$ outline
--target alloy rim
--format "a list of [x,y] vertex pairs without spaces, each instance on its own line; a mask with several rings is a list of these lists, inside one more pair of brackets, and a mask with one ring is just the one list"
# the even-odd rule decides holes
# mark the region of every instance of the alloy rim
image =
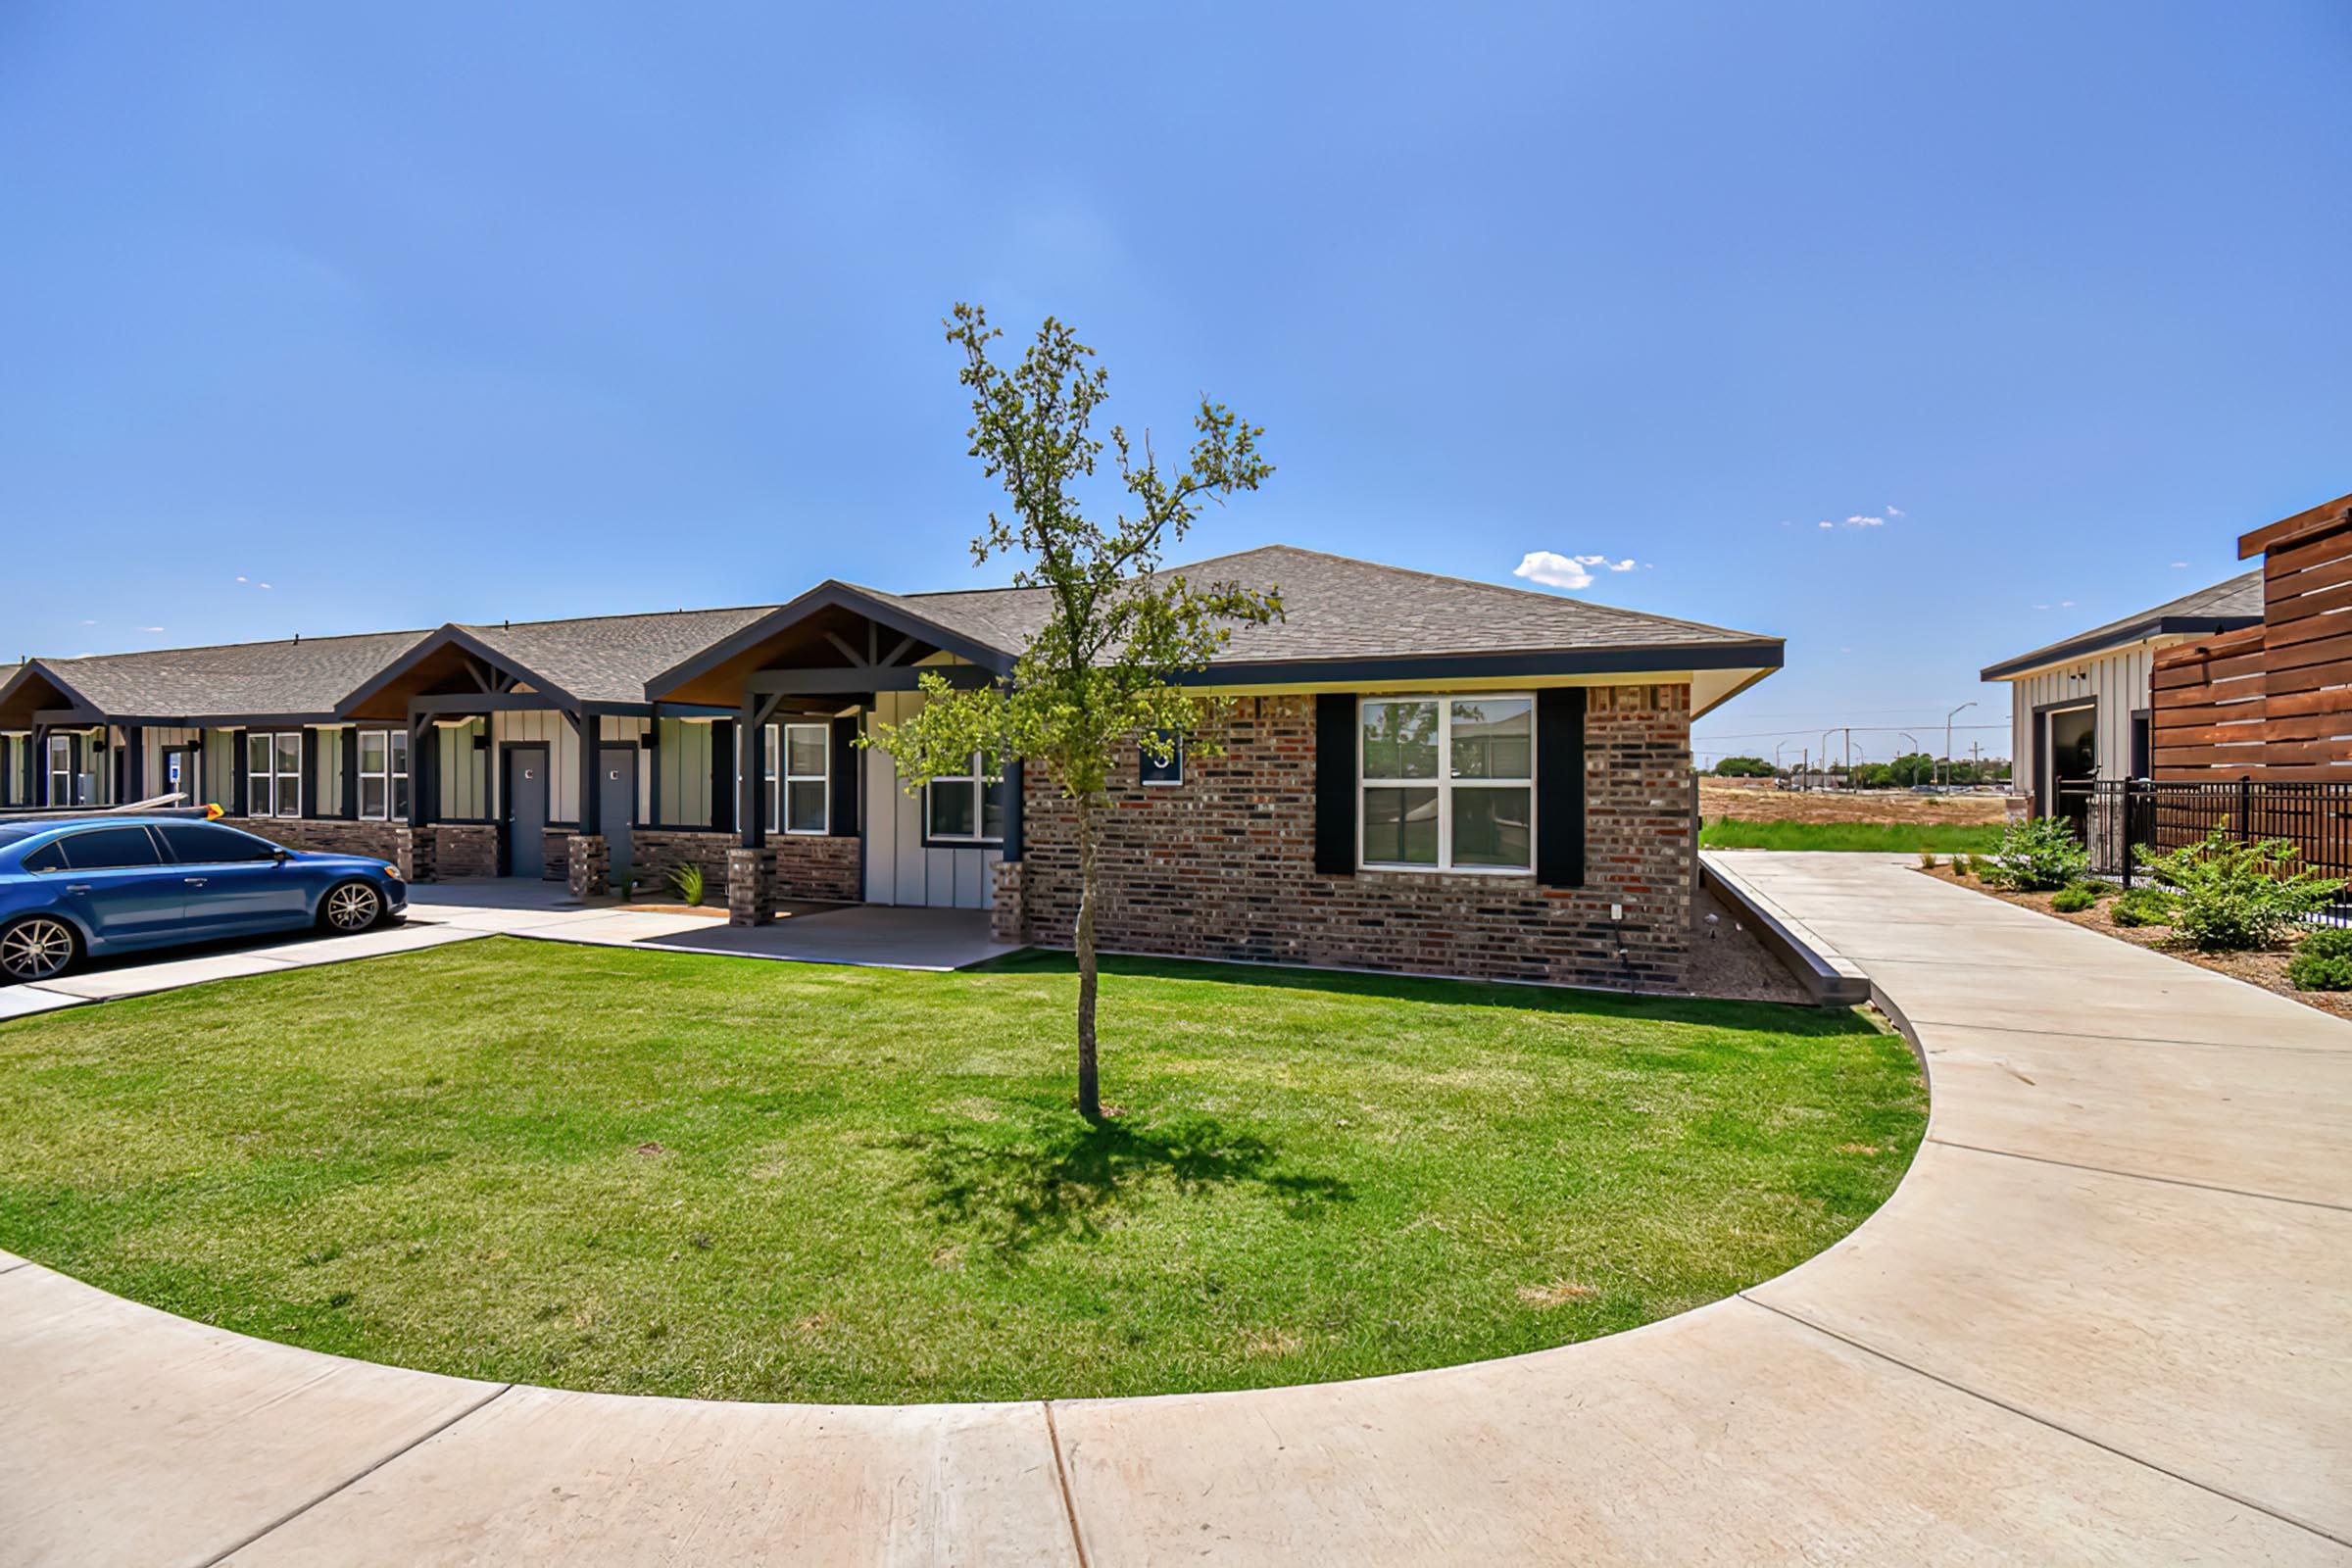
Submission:
[[372,890],[359,883],[337,888],[329,897],[328,921],[340,930],[355,931],[364,929],[374,921],[378,900]]
[[73,956],[73,933],[60,922],[44,919],[23,921],[0,936],[0,968],[10,979],[23,981],[45,979],[61,971]]

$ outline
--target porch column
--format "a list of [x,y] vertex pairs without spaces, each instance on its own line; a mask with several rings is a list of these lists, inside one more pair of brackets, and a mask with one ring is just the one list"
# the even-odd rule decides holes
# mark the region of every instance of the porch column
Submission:
[[765,815],[763,790],[766,761],[765,728],[757,699],[745,704],[738,723],[736,815],[739,845],[749,850],[765,847]]
[[37,725],[30,731],[29,756],[30,772],[27,781],[27,802],[36,808],[49,807],[48,728]]
[[581,759],[580,795],[577,817],[578,832],[589,837],[601,834],[601,718],[583,706],[581,712],[571,721],[579,742]]

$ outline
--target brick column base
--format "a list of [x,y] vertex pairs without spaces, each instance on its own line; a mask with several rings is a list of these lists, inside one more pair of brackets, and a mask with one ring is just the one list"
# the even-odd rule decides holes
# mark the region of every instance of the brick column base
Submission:
[[1005,860],[997,863],[994,869],[990,924],[992,940],[1000,944],[1024,945],[1029,942],[1025,894],[1026,882],[1023,861]]
[[776,897],[772,853],[764,849],[734,848],[727,853],[727,884],[730,926],[757,926],[768,923],[775,914]]
[[569,891],[575,899],[601,896],[609,891],[609,845],[604,835],[569,835],[566,844],[566,859]]
[[434,881],[436,875],[435,831],[431,825],[416,826],[402,824],[395,828],[393,859],[398,866],[403,880],[411,883]]

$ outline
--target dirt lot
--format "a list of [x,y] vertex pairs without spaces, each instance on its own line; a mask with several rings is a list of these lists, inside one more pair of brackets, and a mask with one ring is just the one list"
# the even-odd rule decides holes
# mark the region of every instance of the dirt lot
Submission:
[[1792,792],[1770,787],[1747,787],[1732,780],[1700,779],[1700,811],[1705,818],[1733,817],[1756,821],[1998,824],[2007,820],[2003,796],[1990,794],[1948,797],[1919,796],[1903,790],[1840,792]]
[[2205,954],[2175,945],[2168,927],[2119,927],[2110,916],[2111,898],[2084,911],[2065,914],[2051,908],[2052,894],[2003,891],[1986,887],[1981,880],[1958,876],[1945,865],[1926,873],[2095,931],[2252,984],[2332,1015],[2352,1019],[2352,993],[2303,992],[2294,989],[2285,975],[2292,945],[2245,953]]

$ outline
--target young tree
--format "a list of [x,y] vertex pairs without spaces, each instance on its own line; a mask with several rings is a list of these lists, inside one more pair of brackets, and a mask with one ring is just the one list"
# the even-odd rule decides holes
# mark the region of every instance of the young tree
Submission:
[[[1147,431],[1137,443],[1117,424],[1097,436],[1091,421],[1107,393],[1107,374],[1067,325],[1049,317],[1015,367],[1001,367],[990,358],[990,343],[1001,335],[978,306],[956,304],[946,334],[964,356],[959,380],[972,394],[971,452],[1008,496],[1007,515],[992,512],[972,550],[977,563],[1003,553],[1021,557],[1013,583],[1047,591],[1049,610],[1006,681],[981,689],[954,689],[938,674],[921,677],[927,700],[905,724],[876,726],[871,742],[890,753],[909,793],[936,777],[966,773],[979,753],[989,772],[1009,757],[1040,765],[1073,808],[1081,891],[1074,935],[1077,965],[1078,1110],[1089,1120],[1100,1119],[1095,929],[1100,901],[1101,839],[1109,777],[1122,755],[1139,745],[1164,763],[1179,736],[1191,737],[1196,756],[1213,754],[1212,704],[1175,681],[1206,665],[1237,623],[1261,623],[1281,614],[1279,592],[1228,582],[1195,583],[1160,569],[1161,550],[1183,538],[1204,502],[1255,490],[1273,470],[1256,449],[1262,431],[1204,396],[1193,418],[1195,438],[1188,466],[1163,473]],[[1079,493],[1107,448],[1121,497],[1107,524],[1093,520]]]

